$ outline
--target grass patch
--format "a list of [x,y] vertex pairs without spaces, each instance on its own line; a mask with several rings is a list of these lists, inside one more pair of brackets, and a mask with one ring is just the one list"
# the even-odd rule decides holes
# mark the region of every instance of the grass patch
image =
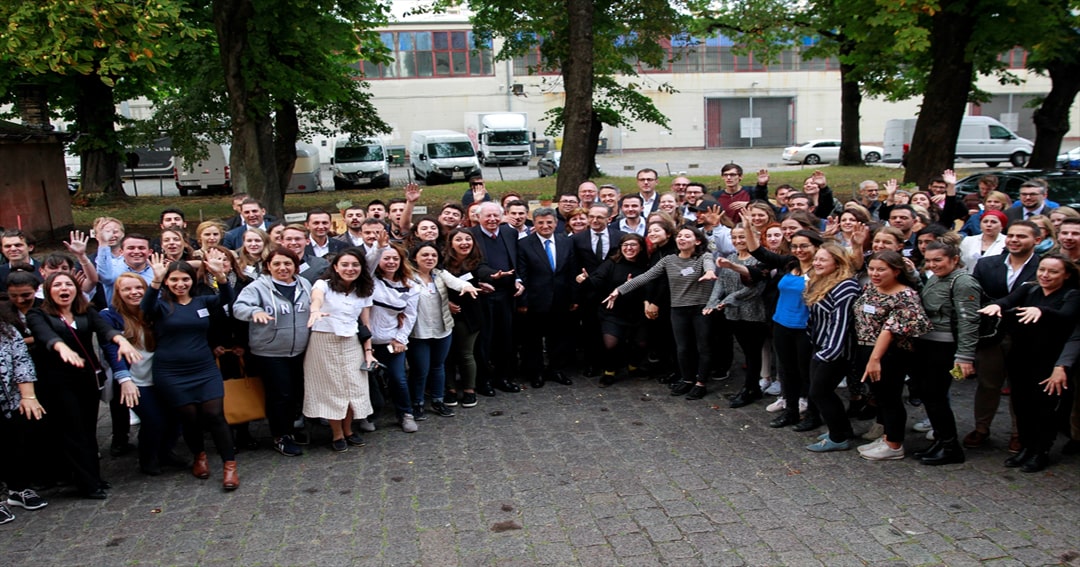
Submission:
[[[72,207],[76,227],[90,227],[95,217],[111,216],[131,225],[157,225],[161,210],[175,206],[185,211],[190,227],[205,219],[232,217],[233,213],[229,196],[213,196],[167,197],[147,196],[133,197],[126,202]],[[403,195],[400,187],[380,190],[348,190],[286,195],[285,212],[301,212],[314,208],[322,208],[333,212],[337,210],[336,203],[343,200],[364,204],[374,199],[386,200]],[[831,166],[822,168],[837,198],[843,201],[851,198],[859,183],[866,179],[883,180],[899,176],[899,171],[877,167],[843,167]],[[554,196],[556,181],[553,177],[535,179],[500,181],[488,178],[488,189],[496,197],[512,191],[520,193],[527,199],[551,200]],[[458,202],[468,187],[466,182],[430,187],[425,187],[420,204],[435,210],[448,200]],[[799,189],[814,169],[806,168],[799,170],[777,171],[771,173],[770,187],[774,189],[785,182]],[[611,183],[621,188],[624,194],[636,190],[636,182],[633,176],[606,176],[593,179],[597,184]],[[698,176],[691,179],[705,184],[714,191],[721,183],[721,176]],[[664,176],[658,185],[660,192],[667,191],[671,177]],[[755,174],[748,170],[743,183],[753,183]]]

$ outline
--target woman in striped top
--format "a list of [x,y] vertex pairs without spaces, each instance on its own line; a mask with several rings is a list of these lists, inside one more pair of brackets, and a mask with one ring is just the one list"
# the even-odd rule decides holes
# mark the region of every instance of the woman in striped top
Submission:
[[712,368],[709,319],[702,313],[711,293],[716,276],[713,258],[707,252],[707,238],[696,228],[683,227],[678,231],[675,238],[678,254],[665,256],[645,273],[626,282],[611,292],[604,301],[609,309],[613,308],[616,300],[621,295],[629,293],[666,274],[671,300],[671,324],[682,378],[682,382],[671,390],[672,395],[686,395],[689,400],[701,399],[706,394],[705,381],[709,378]]
[[806,448],[814,453],[850,449],[853,430],[842,401],[836,393],[836,389],[849,370],[852,351],[851,333],[853,318],[852,305],[860,294],[860,288],[854,277],[855,272],[851,255],[838,243],[824,243],[814,255],[812,273],[803,297],[810,310],[808,325],[812,354],[810,364],[810,397],[830,430]]

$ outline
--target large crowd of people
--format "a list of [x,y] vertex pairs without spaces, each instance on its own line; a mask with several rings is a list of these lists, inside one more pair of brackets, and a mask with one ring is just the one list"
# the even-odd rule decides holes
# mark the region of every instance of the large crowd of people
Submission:
[[[570,387],[578,374],[607,389],[628,380],[655,379],[673,395],[697,401],[736,371],[744,380],[726,402],[733,408],[763,404],[770,427],[824,432],[805,448],[813,453],[850,450],[871,461],[904,459],[911,408],[922,406],[927,417],[913,426],[933,442],[912,454],[925,466],[963,463],[966,449],[986,446],[1003,393],[1008,393],[1012,432],[1004,465],[1035,473],[1047,467],[1057,433],[1066,432],[1065,454],[1080,452],[1080,420],[1073,368],[1080,350],[1080,214],[1048,201],[1045,182],[1025,182],[1016,205],[985,176],[976,199],[957,197],[951,170],[926,182],[927,191],[905,192],[895,182],[865,181],[845,203],[817,170],[798,188],[783,184],[771,191],[768,171],[757,171],[745,187],[742,167],[729,163],[715,192],[680,175],[661,193],[656,170],[638,170],[634,192],[584,181],[575,195],[559,195],[553,207],[533,208],[516,193],[494,200],[481,178],[472,179],[460,202],[445,203],[435,215],[412,215],[423,189],[410,183],[402,197],[343,210],[344,232],[334,235],[331,213],[311,209],[303,225],[275,221],[258,200],[234,195],[235,218],[200,223],[190,235],[183,210],[164,210],[156,237],[126,231],[117,218],[96,219],[96,255],[88,256],[89,235],[73,231],[64,251],[33,258],[33,240],[15,229],[2,232],[0,324],[0,437],[9,448],[0,471],[8,496],[0,506],[0,524],[12,520],[11,505],[34,511],[48,503],[36,490],[68,484],[82,498],[105,499],[111,486],[100,475],[96,425],[101,401],[110,408],[113,456],[135,453],[141,473],[153,476],[180,466],[202,480],[212,476],[205,440],[208,433],[221,461],[223,490],[240,487],[236,452],[258,446],[246,424],[226,421],[225,378],[259,376],[265,389],[265,414],[275,451],[287,457],[301,456],[315,433],[336,453],[364,445],[383,408],[407,434],[431,416],[448,418],[488,397],[554,384]],[[974,429],[962,436],[949,397],[952,382],[975,377]],[[182,438],[194,462],[174,452]],[[137,447],[129,439],[132,422],[138,422]]]

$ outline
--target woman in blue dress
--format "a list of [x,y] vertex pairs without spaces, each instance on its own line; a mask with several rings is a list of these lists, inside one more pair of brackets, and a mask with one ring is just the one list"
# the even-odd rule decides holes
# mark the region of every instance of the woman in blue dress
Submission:
[[219,295],[192,296],[191,292],[197,280],[196,271],[191,265],[183,261],[166,264],[164,256],[155,253],[149,261],[154,273],[151,288],[143,297],[141,305],[144,315],[153,324],[157,348],[153,360],[153,374],[155,384],[169,404],[176,408],[182,422],[184,440],[195,457],[192,474],[201,479],[209,478],[209,468],[204,444],[203,429],[209,430],[224,464],[223,489],[232,491],[239,486],[233,441],[223,411],[224,386],[221,373],[217,366],[207,337],[211,324],[211,313],[231,303],[233,294],[224,270],[224,261],[222,252],[210,250],[203,264],[218,282]]

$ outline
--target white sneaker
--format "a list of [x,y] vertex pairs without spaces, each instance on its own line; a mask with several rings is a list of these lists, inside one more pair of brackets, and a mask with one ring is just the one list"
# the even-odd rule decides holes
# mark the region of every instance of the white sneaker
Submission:
[[845,377],[837,387],[838,388],[846,388],[848,387],[847,380]]
[[359,420],[358,425],[361,430],[368,433],[376,431],[376,427],[374,423],[365,417],[364,419]]
[[139,417],[133,410],[129,409],[129,424],[133,426],[138,425],[142,422]]
[[782,390],[779,380],[774,380],[769,384],[768,388],[764,390],[764,393],[769,395],[776,396],[781,396]]
[[870,443],[862,445],[857,447],[857,451],[861,454],[861,453],[874,448],[877,446],[885,443],[885,439],[883,435]]
[[862,438],[868,440],[875,440],[881,438],[884,434],[884,428],[882,424],[875,422],[867,432],[862,435]]
[[774,413],[786,410],[786,403],[785,399],[781,397],[772,403],[765,407],[768,412]]
[[929,418],[927,417],[915,423],[912,427],[913,430],[919,432],[930,432],[933,428]]
[[771,381],[767,378],[760,378],[759,381],[759,387],[763,392],[767,390],[771,385]]
[[891,460],[899,460],[905,458],[905,453],[902,446],[895,449],[891,448],[884,440],[881,444],[864,451],[860,451],[860,456],[865,459],[874,461]]
[[932,441],[935,440],[934,430],[932,428],[931,430],[926,432],[925,438]]
[[808,399],[806,398],[800,398],[799,401],[799,410],[800,414],[804,413],[807,411],[808,407]]
[[412,414],[404,414],[401,423],[402,430],[407,433],[414,433],[418,431],[417,425]]

